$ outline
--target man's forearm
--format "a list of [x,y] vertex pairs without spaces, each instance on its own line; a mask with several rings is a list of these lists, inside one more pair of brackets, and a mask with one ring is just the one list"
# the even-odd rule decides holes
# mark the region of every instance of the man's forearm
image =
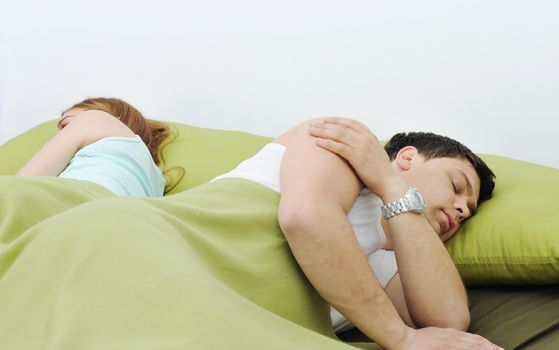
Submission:
[[[314,218],[304,215],[282,220],[282,227],[293,253],[309,280],[325,300],[332,305],[349,319],[365,334],[387,349],[398,349],[406,339],[408,327],[404,323],[372,272],[360,248],[345,214],[340,209],[313,206],[312,210],[306,211],[302,209],[299,213],[313,213]],[[326,234],[331,231],[335,234]]]
[[[466,292],[457,270],[443,244],[423,214],[405,213],[393,217],[388,220],[388,225],[391,235],[405,297],[411,315],[419,326],[427,326],[450,327],[463,330],[467,329],[469,322],[469,315]],[[400,188],[386,193],[382,199],[386,203],[395,200],[405,192],[405,185]]]

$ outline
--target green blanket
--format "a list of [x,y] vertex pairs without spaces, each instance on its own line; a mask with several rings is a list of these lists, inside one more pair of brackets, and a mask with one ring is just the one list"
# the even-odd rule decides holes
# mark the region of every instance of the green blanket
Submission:
[[[0,338],[2,349],[300,349],[348,349],[352,347],[338,340],[331,330],[328,306],[312,288],[296,264],[277,224],[278,194],[262,186],[241,179],[224,179],[167,197],[155,199],[115,197],[99,186],[85,182],[44,177],[25,179],[3,176],[0,181]],[[359,345],[371,348],[375,345]]]

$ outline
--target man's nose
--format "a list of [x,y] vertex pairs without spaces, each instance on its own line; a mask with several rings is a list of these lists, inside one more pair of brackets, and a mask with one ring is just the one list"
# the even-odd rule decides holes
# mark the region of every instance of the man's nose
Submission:
[[467,200],[461,198],[456,200],[455,204],[455,208],[458,212],[459,216],[458,218],[461,222],[462,221],[466,219],[470,216],[470,211],[467,204]]

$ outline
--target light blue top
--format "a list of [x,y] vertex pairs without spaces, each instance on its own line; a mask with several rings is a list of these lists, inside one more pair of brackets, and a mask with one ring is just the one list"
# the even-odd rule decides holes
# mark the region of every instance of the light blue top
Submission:
[[76,153],[59,177],[84,180],[96,183],[108,189],[119,196],[133,196],[158,197],[163,195],[165,184],[165,180],[161,171],[154,162],[146,145],[139,136],[129,137],[106,137],[84,147]]

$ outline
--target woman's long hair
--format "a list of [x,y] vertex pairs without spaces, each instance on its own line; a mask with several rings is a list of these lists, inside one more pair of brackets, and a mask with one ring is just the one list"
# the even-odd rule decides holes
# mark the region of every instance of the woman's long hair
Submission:
[[[171,140],[161,147],[163,143],[171,134],[169,126],[163,122],[147,119],[134,107],[125,101],[115,98],[89,98],[75,104],[66,111],[73,109],[94,110],[100,110],[108,113],[117,118],[142,139],[146,145],[155,163],[163,169],[163,173],[166,179],[166,183],[165,194],[173,189],[184,176],[185,170],[181,167],[173,167],[167,170],[162,152],[165,147],[174,140]],[[181,173],[178,178],[172,185],[169,184],[170,172],[174,170]]]

